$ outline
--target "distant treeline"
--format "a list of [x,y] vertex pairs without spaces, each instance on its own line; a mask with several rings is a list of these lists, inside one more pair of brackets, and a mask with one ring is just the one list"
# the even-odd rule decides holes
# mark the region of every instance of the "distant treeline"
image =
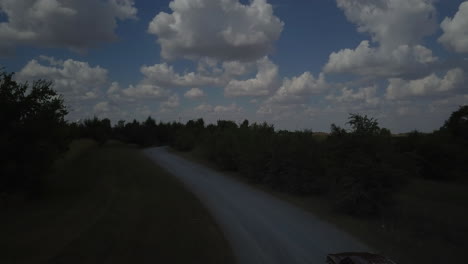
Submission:
[[332,124],[329,135],[316,134],[311,131],[277,131],[271,124],[251,124],[246,120],[240,124],[230,121],[221,120],[214,124],[205,124],[204,119],[192,120],[184,124],[176,122],[169,123],[157,122],[149,116],[144,122],[132,121],[120,121],[112,127],[110,119],[91,118],[79,123],[68,123],[63,120],[67,113],[62,100],[51,88],[51,83],[42,81],[34,82],[29,92],[27,85],[16,84],[11,75],[2,73],[0,83],[0,174],[0,193],[23,191],[30,193],[38,193],[44,177],[54,160],[64,151],[71,140],[84,137],[92,138],[102,144],[111,139],[117,140],[144,147],[163,145],[169,145],[180,151],[195,151],[224,170],[235,171],[252,182],[264,184],[281,191],[302,195],[321,195],[329,197],[336,208],[347,213],[357,215],[377,215],[392,204],[394,195],[409,178],[416,177],[440,181],[468,181],[468,106],[463,106],[453,113],[440,129],[431,133],[412,132],[404,135],[392,135],[388,129],[381,128],[375,119],[361,114],[350,114],[346,129]]
[[240,124],[230,121],[221,120],[214,124],[206,125],[203,119],[189,121],[185,124],[175,122],[169,123],[157,123],[151,116],[144,122],[133,121],[128,123],[120,121],[113,127],[108,119],[90,119],[78,124],[71,124],[77,133],[76,137],[91,137],[102,143],[109,139],[114,139],[142,146],[169,145],[180,151],[190,151],[195,150],[224,170],[239,172],[244,177],[255,183],[267,184],[277,190],[302,195],[325,195],[330,198],[337,209],[353,215],[378,215],[382,210],[392,205],[392,197],[409,178],[416,177],[441,181],[466,181],[468,169],[468,106],[464,106],[452,114],[440,129],[432,133],[421,133],[416,131],[403,135],[392,135],[388,129],[381,128],[376,120],[364,115],[350,114],[347,129],[331,124],[331,131],[328,135],[316,134],[311,131],[276,131],[272,125],[255,123],[251,124],[246,120]]

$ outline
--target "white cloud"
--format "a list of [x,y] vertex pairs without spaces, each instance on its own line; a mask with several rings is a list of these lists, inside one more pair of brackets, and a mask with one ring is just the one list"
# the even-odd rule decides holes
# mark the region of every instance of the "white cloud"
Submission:
[[98,66],[94,67],[91,66],[86,62],[77,61],[70,59],[63,61],[50,57],[41,56],[40,58],[44,63],[34,59],[28,62],[18,74],[17,77],[20,81],[27,81],[31,82],[35,80],[42,79],[53,81],[55,90],[59,93],[64,95],[66,100],[73,102],[77,100],[95,99],[100,92],[102,86],[106,85],[108,71],[105,69]]
[[108,0],[104,1],[88,0],[70,0],[66,1],[52,0],[31,0],[27,1],[9,0],[0,0],[0,9],[9,19],[5,22],[0,23],[0,39],[2,39],[0,46],[0,51],[4,53],[18,45],[29,45],[43,47],[63,47],[78,51],[82,51],[95,46],[103,42],[113,41],[117,38],[114,32],[117,25],[116,19],[124,20],[130,18],[135,18],[137,11],[132,0]]
[[245,5],[236,0],[196,0],[172,0],[169,5],[173,13],[160,12],[149,25],[148,32],[157,35],[157,40],[161,47],[161,56],[166,59],[207,57],[224,60],[237,60],[248,61],[255,60],[264,56],[272,50],[274,42],[279,38],[283,28],[283,22],[273,14],[273,7],[264,0],[254,0]]
[[122,90],[122,93],[127,96],[135,98],[144,99],[162,99],[167,97],[169,93],[167,90],[159,86],[150,84],[142,83],[140,83],[136,85],[131,85],[127,88]]
[[441,27],[444,33],[439,39],[439,42],[449,49],[459,53],[468,53],[468,1],[464,1],[460,6],[458,11],[453,18],[446,17],[441,24]]
[[249,73],[250,72],[254,69],[255,65],[255,63],[248,63],[237,61],[226,61],[228,62],[223,62],[222,66],[227,76],[242,76]]
[[343,49],[330,55],[329,60],[323,70],[328,73],[349,73],[371,77],[397,77],[425,67],[436,61],[437,57],[433,56],[432,51],[420,44],[423,38],[434,33],[437,27],[436,23],[437,13],[432,0],[378,0],[374,1],[364,0],[337,0],[338,7],[342,8],[348,20],[358,26],[358,31],[370,34],[376,45],[372,46],[367,40],[361,42],[356,49]]
[[136,102],[137,97],[144,97],[144,92],[138,89],[132,86],[128,87],[132,89],[122,89],[119,83],[117,82],[112,82],[106,93],[108,99],[112,102],[117,104],[122,105],[126,103],[131,103]]
[[205,76],[201,74],[193,72],[188,73],[181,75],[175,72],[173,66],[171,66],[166,63],[156,64],[152,66],[142,66],[141,71],[144,75],[147,82],[158,85],[164,87],[182,87],[205,86],[214,86],[223,84],[223,80],[218,76]]
[[118,82],[112,82],[112,83],[108,90],[107,89],[107,94],[110,95],[117,93],[120,91],[120,86]]
[[221,74],[223,71],[223,69],[219,67],[218,66],[218,61],[215,59],[205,57],[198,60],[197,68],[197,72],[200,74],[208,75],[217,74]]
[[184,97],[191,99],[196,99],[204,96],[204,91],[198,88],[192,88],[184,94]]
[[134,0],[109,0],[109,4],[112,10],[116,11],[115,12],[116,17],[117,17],[122,20],[129,18],[131,18],[136,19],[137,11],[137,10],[134,6]]
[[199,113],[214,113],[218,114],[227,113],[239,113],[243,111],[243,108],[239,106],[235,103],[233,103],[229,105],[219,105],[213,106],[209,104],[204,103],[194,108],[194,112],[195,111]]
[[359,75],[384,77],[393,76],[398,76],[408,72],[415,68],[437,61],[438,58],[433,56],[432,51],[421,45],[410,46],[406,45],[400,45],[395,49],[390,51],[379,48],[370,47],[369,41],[362,41],[356,49],[344,49],[333,53],[329,56],[329,60],[323,70],[328,73],[351,73]]
[[213,110],[213,106],[209,104],[204,104],[206,103],[202,104],[194,108],[194,109],[196,112],[205,113],[212,112]]
[[258,71],[255,77],[250,79],[244,80],[236,80],[234,79],[229,82],[225,88],[225,95],[230,97],[243,96],[262,96],[269,95],[271,91],[275,89],[277,85],[278,75],[278,66],[271,61],[266,57],[257,61],[257,65]]
[[170,79],[178,75],[176,75],[171,67],[164,63],[165,64],[158,64],[149,67],[145,66],[141,67],[140,71],[144,76],[142,80],[136,85],[130,85],[126,88],[121,90],[120,91],[118,86],[112,87],[111,85],[112,90],[107,91],[109,92],[112,91],[112,95],[117,98],[122,98],[127,97],[137,99],[152,99],[161,100],[169,98],[170,93],[167,86],[173,86],[175,81]]
[[243,109],[243,108],[234,103],[230,104],[232,105],[222,106],[224,105],[219,105],[214,107],[213,110],[216,113],[238,113],[242,111]]
[[327,99],[333,101],[340,103],[346,103],[363,106],[375,106],[380,103],[380,99],[377,94],[377,86],[373,85],[368,87],[360,88],[356,90],[351,89],[347,87],[343,87],[338,95],[331,95],[327,96]]
[[256,62],[248,62],[234,61],[224,62],[221,64],[212,59],[205,58],[199,60],[196,71],[180,73],[176,72],[173,66],[165,62],[160,64],[157,64],[150,66],[143,65],[140,70],[144,77],[143,83],[165,88],[184,87],[184,88],[201,87],[225,87],[235,77],[239,77],[247,75],[257,68],[261,68],[261,75],[264,76],[269,67],[276,69],[278,68],[266,58],[261,59]]
[[414,96],[426,96],[434,94],[452,91],[459,88],[463,85],[465,80],[464,71],[459,68],[454,68],[456,69],[449,70],[443,78],[438,77],[436,74],[432,74],[426,77],[421,79],[411,80],[405,80],[398,78],[393,78],[389,79],[389,84],[387,88],[386,97],[389,99],[399,99]]
[[433,4],[436,0],[337,0],[337,4],[344,12],[348,20],[358,26],[358,32],[369,33],[373,41],[378,42],[386,49],[394,50],[399,46],[403,44],[410,45],[417,45],[423,37],[430,35],[436,31],[437,27],[437,11]]
[[175,94],[171,96],[166,101],[161,104],[161,108],[164,109],[172,109],[176,108],[181,105],[180,104],[179,96],[176,94]]
[[271,98],[266,101],[273,103],[287,104],[296,103],[303,103],[310,99],[311,95],[320,93],[327,89],[328,85],[325,79],[325,75],[321,73],[318,78],[314,78],[314,77],[310,72],[306,72],[301,75],[291,79],[285,78],[282,85]]
[[93,109],[94,111],[97,115],[106,114],[110,112],[110,107],[109,102],[105,101],[103,101],[96,104]]

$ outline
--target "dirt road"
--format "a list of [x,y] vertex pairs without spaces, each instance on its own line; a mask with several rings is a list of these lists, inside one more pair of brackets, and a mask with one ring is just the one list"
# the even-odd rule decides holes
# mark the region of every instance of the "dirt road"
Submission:
[[311,214],[267,194],[235,180],[218,172],[182,158],[168,152],[166,148],[152,148],[145,151],[148,156],[172,174],[179,178],[194,194],[198,196],[219,223],[232,247],[239,263],[266,263],[270,264],[281,263],[293,264],[298,263],[325,263],[325,258],[328,253],[346,251],[370,251],[367,247],[347,234]]

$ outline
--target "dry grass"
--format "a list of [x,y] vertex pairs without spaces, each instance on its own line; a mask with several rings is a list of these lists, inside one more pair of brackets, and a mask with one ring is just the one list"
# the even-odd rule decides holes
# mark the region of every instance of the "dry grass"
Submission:
[[219,228],[196,197],[189,192],[174,178],[144,156],[140,150],[122,144],[114,143],[99,147],[88,141],[74,143],[69,153],[58,163],[55,173],[51,176],[47,194],[43,199],[16,204],[0,211],[0,263],[185,263],[233,263],[233,257],[229,246]]

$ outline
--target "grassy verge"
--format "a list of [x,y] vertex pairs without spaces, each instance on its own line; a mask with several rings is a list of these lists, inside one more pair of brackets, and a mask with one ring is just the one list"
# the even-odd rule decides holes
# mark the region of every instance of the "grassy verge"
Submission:
[[88,141],[81,141],[74,144],[68,154],[62,159],[58,161],[55,172],[49,178],[46,195],[42,199],[9,206],[0,210],[0,263],[176,263],[233,263],[232,253],[220,230],[198,200],[175,179],[144,156],[140,150],[122,144],[114,143],[99,147]]
[[[342,214],[333,210],[328,200],[324,197],[306,196],[298,196],[276,191],[266,186],[256,184],[255,187],[311,212],[326,221],[351,234],[372,247],[379,253],[388,256],[399,263],[422,263],[426,264],[433,263],[466,263],[465,251],[468,247],[468,195],[468,185],[461,184],[434,182],[420,179],[413,179],[407,186],[396,195],[396,205],[379,219],[367,219],[357,218]],[[201,153],[196,150],[189,153],[177,152],[173,150],[174,153],[217,170],[215,165],[202,157]],[[252,184],[237,174],[228,172],[227,174],[247,184]]]

